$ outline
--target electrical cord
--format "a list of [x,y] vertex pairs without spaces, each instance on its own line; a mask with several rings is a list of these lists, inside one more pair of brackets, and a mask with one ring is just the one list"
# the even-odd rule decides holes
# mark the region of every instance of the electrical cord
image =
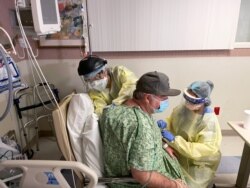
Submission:
[[[18,5],[17,0],[15,0],[15,6],[17,15],[17,19],[19,24],[21,33],[25,43],[27,47],[26,50],[27,53],[30,61],[31,63],[30,67],[32,72],[33,79],[36,85],[37,83],[34,75],[33,68],[34,68],[40,80],[40,83],[46,83],[48,86],[49,84],[44,75],[38,63],[31,47],[24,31],[21,20],[20,15],[19,9]],[[50,87],[48,87],[49,91],[50,92],[53,99],[54,99],[53,101],[48,93],[47,88],[46,90],[44,84],[43,86],[45,91],[48,97],[52,102],[59,110],[60,115],[63,122],[65,124],[61,109],[55,97],[55,96]],[[72,174],[74,185],[75,188],[76,186],[73,171],[72,169]],[[69,152],[70,161],[72,161],[70,153]],[[69,145],[66,147],[70,147],[70,143],[66,143]]]
[[[24,40],[25,46],[27,47],[26,50],[28,57],[30,61],[33,66],[30,66],[32,74],[33,80],[36,86],[38,83],[36,81],[34,74],[33,69],[34,68],[40,81],[40,83],[46,83],[48,86],[48,83],[38,63],[31,47],[28,40],[24,30],[22,24],[20,16],[19,8],[17,2],[15,4],[16,6],[17,18],[20,28],[21,34]],[[54,99],[55,101],[55,95],[54,97],[53,93],[49,87],[49,90],[52,94],[53,95],[49,95],[47,90],[44,85],[43,85],[45,92],[47,95],[49,99],[49,100],[53,101],[51,97],[52,96]],[[52,102],[53,105],[56,106],[56,104]]]
[[[8,92],[9,90],[8,100],[7,100],[8,102],[5,110],[1,116],[0,117],[0,121],[2,121],[7,115],[8,114],[13,103],[13,85],[11,77],[11,72],[8,61],[6,55],[8,54],[2,45],[1,43],[0,45],[0,51],[2,55],[4,61],[3,61],[6,67],[8,78]],[[2,30],[5,34],[9,40],[10,43],[14,54],[17,54],[11,39],[9,35],[6,30],[1,27],[0,26],[0,30]]]

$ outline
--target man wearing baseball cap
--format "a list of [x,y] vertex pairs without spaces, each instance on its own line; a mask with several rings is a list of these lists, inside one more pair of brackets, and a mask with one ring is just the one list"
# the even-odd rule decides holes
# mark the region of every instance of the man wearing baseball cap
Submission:
[[100,122],[101,135],[103,140],[104,162],[104,173],[106,177],[119,176],[132,176],[138,183],[111,183],[109,187],[158,187],[185,188],[187,187],[179,164],[177,160],[170,157],[162,147],[161,130],[159,129],[152,116],[153,113],[162,112],[168,107],[168,96],[176,96],[180,94],[180,90],[170,88],[169,79],[164,73],[153,71],[155,72],[149,72],[141,76],[137,82],[135,91],[132,98],[128,100],[122,105],[109,107],[105,109],[101,117]]

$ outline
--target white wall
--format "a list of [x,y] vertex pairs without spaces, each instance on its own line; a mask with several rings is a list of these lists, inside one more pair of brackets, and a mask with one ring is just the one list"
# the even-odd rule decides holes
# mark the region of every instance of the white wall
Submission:
[[[226,122],[230,120],[242,120],[244,116],[243,111],[245,109],[250,109],[250,57],[194,57],[188,58],[144,58],[108,59],[109,64],[110,66],[119,65],[123,65],[134,71],[138,77],[146,72],[156,70],[166,73],[170,78],[170,86],[174,88],[178,88],[182,90],[195,80],[210,80],[214,82],[215,88],[211,95],[212,101],[212,106],[217,106],[221,107],[221,112],[218,117],[220,121],[222,129],[230,129]],[[48,80],[53,83],[59,88],[60,96],[62,97],[68,94],[75,89],[80,93],[82,90],[82,84],[80,78],[78,77],[77,70],[79,60],[40,60],[39,62]],[[156,118],[164,118],[171,112],[171,108],[177,105],[182,99],[181,95],[177,97],[171,97],[170,100],[171,107],[165,112],[157,115]],[[23,77],[28,80],[30,76],[25,62],[21,62],[17,64],[21,69]]]
[[[153,70],[161,71],[165,73],[170,77],[171,87],[182,89],[182,90],[195,80],[207,80],[209,79],[213,81],[215,86],[214,90],[211,96],[212,100],[212,106],[218,106],[222,108],[219,117],[222,129],[230,129],[226,123],[229,120],[240,120],[244,117],[243,112],[244,109],[250,109],[250,57],[240,58],[241,57],[233,58],[218,57],[214,58],[195,58],[171,58],[165,59],[161,58],[157,59],[140,59],[112,60],[112,66],[118,62],[125,65],[135,72],[139,76],[145,72]],[[171,107],[175,106],[182,100],[182,96],[170,98]],[[157,118],[162,118],[171,112],[171,108],[164,114],[157,115]]]

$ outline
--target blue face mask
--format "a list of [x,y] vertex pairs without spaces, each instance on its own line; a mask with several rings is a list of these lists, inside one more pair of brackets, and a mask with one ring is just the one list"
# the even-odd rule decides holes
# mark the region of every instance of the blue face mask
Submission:
[[169,104],[168,99],[165,100],[160,102],[160,107],[157,109],[155,109],[154,113],[160,113],[166,110],[169,106]]

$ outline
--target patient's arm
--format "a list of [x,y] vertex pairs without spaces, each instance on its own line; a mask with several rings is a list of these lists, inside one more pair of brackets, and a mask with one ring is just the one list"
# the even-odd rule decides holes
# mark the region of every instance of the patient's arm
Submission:
[[158,188],[156,187],[165,188],[187,188],[187,185],[180,180],[173,180],[169,179],[165,176],[157,172],[153,171],[140,171],[133,168],[132,167],[131,171],[133,178],[137,181],[142,185],[147,185],[147,187],[151,187]]

